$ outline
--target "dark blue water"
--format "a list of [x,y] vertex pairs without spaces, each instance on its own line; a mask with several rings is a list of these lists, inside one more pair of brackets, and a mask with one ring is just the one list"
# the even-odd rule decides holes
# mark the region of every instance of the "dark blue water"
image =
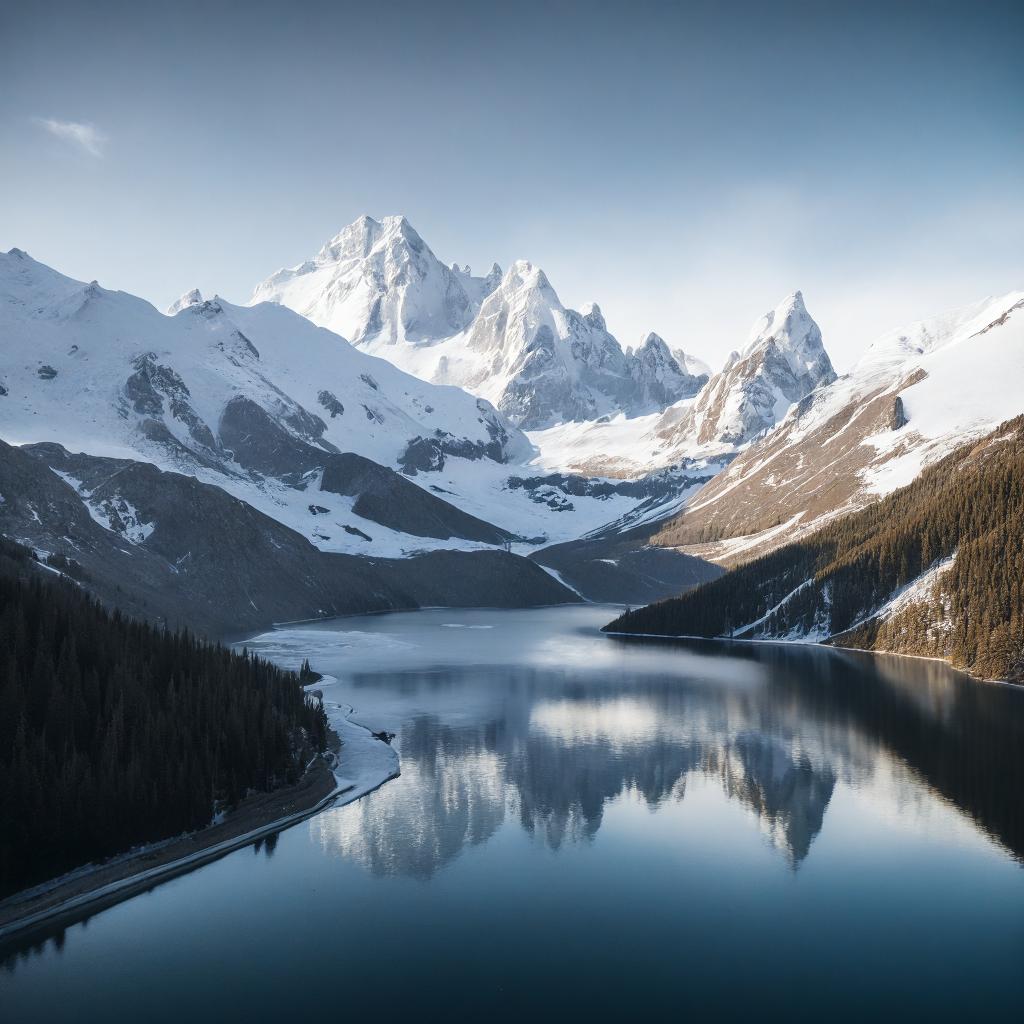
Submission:
[[1024,1001],[1024,692],[967,680],[936,663],[808,649],[709,644],[683,646],[617,641],[595,632],[610,611],[592,607],[523,612],[435,612],[347,620],[271,638],[261,648],[285,659],[307,652],[315,667],[342,677],[333,694],[398,734],[403,776],[354,805],[327,811],[256,849],[245,849],[8,956],[0,980],[0,1020],[9,1021],[333,1020],[367,1012],[381,1019],[632,1019],[644,1014],[705,1014],[728,1020],[1019,1019]]

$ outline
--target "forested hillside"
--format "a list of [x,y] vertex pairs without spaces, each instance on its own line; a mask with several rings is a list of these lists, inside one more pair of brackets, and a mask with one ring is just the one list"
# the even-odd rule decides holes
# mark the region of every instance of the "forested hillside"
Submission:
[[142,842],[157,840],[208,825],[217,808],[233,805],[250,789],[267,790],[298,779],[312,754],[325,746],[327,726],[322,708],[308,701],[296,676],[260,659],[201,642],[187,632],[170,633],[108,611],[73,584],[41,568],[27,550],[0,537],[0,822],[0,896]]
[[978,443],[966,445],[922,473],[913,483],[872,506],[831,523],[802,542],[790,544],[678,597],[624,614],[605,628],[610,631],[652,634],[831,640],[849,646],[947,658],[956,666],[985,677],[1024,681],[1024,417],[1017,417]]

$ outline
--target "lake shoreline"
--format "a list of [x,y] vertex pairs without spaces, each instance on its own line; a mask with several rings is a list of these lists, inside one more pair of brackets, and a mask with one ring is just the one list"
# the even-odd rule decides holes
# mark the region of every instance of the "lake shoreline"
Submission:
[[[343,728],[339,782],[370,785],[400,766],[402,776],[361,801],[342,806],[357,790],[295,827],[79,920],[4,943],[0,1002],[11,1019],[58,1023],[151,1016],[164,1020],[332,1018],[342,1001],[348,1015],[381,1016],[381,999],[416,1005],[425,1017],[472,1016],[499,996],[498,1018],[521,1021],[541,1001],[550,1013],[608,1019],[691,1008],[728,1019],[756,1016],[812,1021],[832,1005],[843,1019],[884,1017],[895,999],[921,1018],[965,1019],[983,1002],[988,1018],[1014,1020],[1024,994],[1017,953],[1024,896],[1024,824],[1019,813],[1024,690],[981,685],[941,664],[788,645],[788,649],[601,636],[616,609],[592,605],[547,609],[345,617],[325,626],[279,630],[251,642],[249,652],[293,671],[309,661],[329,724]],[[396,936],[413,954],[395,972]],[[883,978],[879,991],[864,985],[865,976]]]
[[297,823],[318,812],[344,793],[324,759],[320,757],[297,784],[246,798],[223,822],[119,855],[104,863],[88,865],[10,896],[0,904],[0,943],[35,929],[53,926],[60,918],[78,919],[87,910],[102,909]]
[[789,640],[770,638],[747,638],[720,636],[711,637],[689,634],[667,634],[637,633],[600,629],[605,636],[660,640],[693,640],[709,642],[780,646],[794,648],[805,648],[812,647],[836,651],[844,651],[868,655],[882,655],[938,663],[974,681],[1017,688],[1021,685],[1010,680],[982,677],[955,666],[946,658],[911,654],[889,650],[861,648],[808,640]]
[[[82,866],[64,875],[13,894],[0,903],[0,947],[11,941],[22,942],[35,931],[43,933],[71,924],[293,826],[338,803],[349,803],[366,795],[400,775],[396,752],[387,768],[367,767],[361,745],[387,746],[366,727],[351,721],[352,708],[328,707],[333,742],[341,741],[341,755],[333,770],[324,757],[318,754],[297,784],[249,796],[225,820],[192,833],[166,839],[120,854],[101,864]],[[345,757],[346,745],[352,757]]]

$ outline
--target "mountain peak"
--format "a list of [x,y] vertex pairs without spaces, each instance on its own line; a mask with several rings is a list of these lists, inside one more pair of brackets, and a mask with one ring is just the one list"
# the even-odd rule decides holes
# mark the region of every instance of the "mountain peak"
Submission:
[[806,309],[802,293],[798,290],[784,297],[775,308],[762,316],[753,326],[748,344],[742,355],[747,358],[755,352],[773,345],[787,362],[796,378],[809,374],[819,383],[827,377],[834,378],[834,372],[823,343],[820,329]]
[[200,304],[204,301],[201,293],[198,288],[194,288],[186,292],[167,308],[166,313],[170,316],[174,316],[183,309]]
[[502,288],[506,290],[517,290],[521,288],[549,291],[554,295],[554,291],[543,270],[528,260],[521,259],[514,261],[502,279]]
[[364,214],[346,226],[325,244],[316,256],[316,263],[324,263],[337,261],[343,258],[366,257],[382,231],[382,224]]
[[580,312],[584,320],[591,326],[599,330],[607,331],[606,321],[599,306],[596,302],[589,302],[580,307]]
[[[400,249],[404,246],[418,255],[428,248],[404,215],[389,215],[378,221],[364,214],[345,227],[323,246],[312,263],[305,266],[309,269],[328,264],[368,258],[381,248]],[[453,272],[458,272],[457,266],[453,266]]]
[[582,420],[613,412],[647,413],[695,393],[697,375],[685,371],[662,339],[656,337],[645,347],[646,364],[634,366],[608,328],[600,307],[590,303],[577,310],[565,308],[544,271],[527,259],[516,260],[504,273],[496,262],[485,277],[474,277],[468,264],[441,262],[402,215],[381,218],[360,217],[331,240],[314,260],[277,272],[256,288],[250,304],[267,301],[285,305],[361,347],[433,381],[464,387],[494,402],[516,421],[537,426],[563,420]]
[[383,218],[380,224],[382,236],[386,238],[394,238],[402,240],[418,251],[426,246],[423,239],[404,215],[391,215]]
[[792,403],[799,401],[821,385],[831,383],[836,376],[822,341],[820,329],[805,308],[802,293],[796,291],[784,297],[775,308],[762,316],[754,325],[747,345],[741,353],[732,353],[720,373],[711,378],[698,397],[686,426],[700,443],[744,444],[779,421]]
[[474,317],[490,282],[471,277],[468,269],[442,263],[403,215],[389,215],[379,221],[363,214],[326,243],[314,259],[291,268],[280,270],[256,287],[250,305],[266,300],[287,306],[357,344],[379,343],[388,345],[447,337],[465,329]]
[[494,262],[491,269],[484,279],[481,294],[481,300],[491,293],[500,286],[503,276],[503,271],[497,262]]

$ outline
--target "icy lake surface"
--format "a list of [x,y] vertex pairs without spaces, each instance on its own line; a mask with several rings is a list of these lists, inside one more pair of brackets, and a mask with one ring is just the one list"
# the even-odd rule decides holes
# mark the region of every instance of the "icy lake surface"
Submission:
[[338,679],[324,688],[325,702],[354,710],[354,721],[395,732],[402,775],[354,804],[326,811],[255,849],[244,849],[19,951],[8,951],[0,978],[0,1019],[11,1021],[344,1020],[635,1019],[649,1015],[727,1019],[1015,1019],[1024,999],[1024,692],[965,679],[937,663],[808,648],[615,640],[597,632],[615,609],[586,606],[526,611],[435,611],[347,619],[266,634],[249,646],[289,666],[308,655],[314,667]]

